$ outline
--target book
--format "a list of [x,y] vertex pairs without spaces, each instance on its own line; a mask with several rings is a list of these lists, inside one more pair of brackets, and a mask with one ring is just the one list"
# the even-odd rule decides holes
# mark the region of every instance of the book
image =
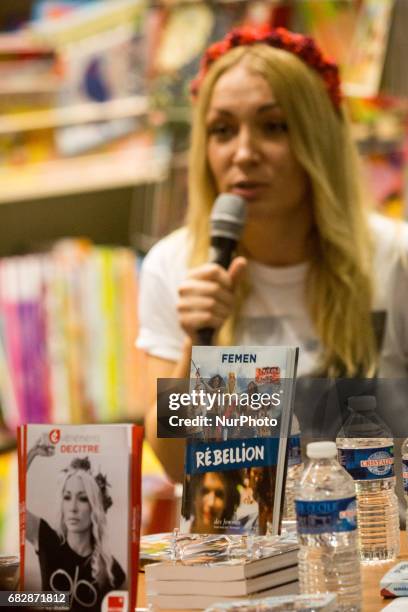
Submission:
[[243,540],[234,536],[214,536],[190,541],[181,539],[180,546],[180,555],[184,561],[175,562],[170,560],[146,566],[146,581],[189,581],[202,582],[206,585],[230,581],[243,581],[296,564],[297,560],[298,545],[296,539],[291,535],[285,535],[271,539],[268,543],[261,537],[255,544],[261,545],[256,557],[249,557],[247,550],[243,548]]
[[[217,602],[224,603],[232,602],[234,598],[210,594],[206,595],[150,595],[148,599],[149,603],[159,608],[179,610],[200,609],[210,606]],[[298,582],[294,581],[269,589],[253,594],[253,597],[258,599],[274,595],[279,595],[296,594],[299,590]]]
[[280,526],[287,458],[287,441],[290,431],[293,408],[293,390],[297,363],[298,349],[294,347],[193,347],[190,378],[190,402],[188,415],[194,427],[187,432],[189,439],[186,448],[182,510],[181,531],[199,533],[229,533],[277,534]]
[[183,580],[165,580],[155,581],[147,580],[146,585],[148,595],[205,595],[210,592],[213,595],[230,596],[246,596],[256,592],[298,580],[298,569],[296,564],[292,566],[250,578],[246,580],[221,581]]
[[119,596],[125,603],[123,609],[134,610],[136,603],[141,500],[140,490],[141,478],[141,455],[143,428],[133,425],[112,424],[108,425],[23,425],[18,431],[20,526],[20,590],[69,592],[72,603],[71,612],[97,612],[107,610],[108,600]]

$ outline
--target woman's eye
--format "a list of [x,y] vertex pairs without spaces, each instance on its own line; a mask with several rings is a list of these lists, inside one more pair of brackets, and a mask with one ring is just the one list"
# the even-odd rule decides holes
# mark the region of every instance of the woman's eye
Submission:
[[71,498],[72,497],[68,494],[64,494],[63,496],[63,500],[69,501]]
[[264,124],[264,130],[267,134],[272,135],[277,135],[282,134],[288,132],[288,126],[286,122],[282,121],[269,121]]
[[208,135],[210,136],[214,136],[220,139],[224,139],[230,137],[233,133],[233,128],[230,126],[226,124],[214,124],[208,128]]
[[88,503],[89,501],[87,497],[85,496],[81,496],[79,497],[79,501],[80,501],[84,503]]

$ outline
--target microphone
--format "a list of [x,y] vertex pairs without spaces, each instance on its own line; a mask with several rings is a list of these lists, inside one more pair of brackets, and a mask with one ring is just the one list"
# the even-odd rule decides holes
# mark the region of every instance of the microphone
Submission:
[[[233,258],[233,254],[242,232],[245,222],[247,201],[236,195],[228,193],[218,195],[215,201],[210,218],[210,262],[218,264],[227,270]],[[214,328],[204,328],[198,331],[198,344],[204,346],[211,345],[214,332]]]

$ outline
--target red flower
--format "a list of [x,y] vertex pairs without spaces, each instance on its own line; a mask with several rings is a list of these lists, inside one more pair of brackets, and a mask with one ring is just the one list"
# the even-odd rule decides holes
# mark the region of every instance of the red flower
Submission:
[[245,26],[231,30],[222,40],[212,44],[207,50],[202,58],[198,75],[191,83],[190,90],[194,99],[197,95],[201,84],[211,64],[234,47],[245,45],[247,46],[258,43],[263,43],[273,47],[283,49],[297,56],[320,75],[324,82],[328,93],[336,110],[339,109],[342,99],[339,74],[337,65],[323,54],[316,44],[313,38],[289,31],[284,28],[271,29],[267,24],[256,26]]

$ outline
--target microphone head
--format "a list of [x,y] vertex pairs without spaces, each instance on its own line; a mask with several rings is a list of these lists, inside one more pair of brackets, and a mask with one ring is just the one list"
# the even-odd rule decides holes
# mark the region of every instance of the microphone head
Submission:
[[246,219],[246,212],[247,202],[242,197],[228,193],[222,193],[216,199],[211,213],[210,220],[211,228],[210,233],[211,237],[223,237],[231,239],[238,242],[240,238]]

